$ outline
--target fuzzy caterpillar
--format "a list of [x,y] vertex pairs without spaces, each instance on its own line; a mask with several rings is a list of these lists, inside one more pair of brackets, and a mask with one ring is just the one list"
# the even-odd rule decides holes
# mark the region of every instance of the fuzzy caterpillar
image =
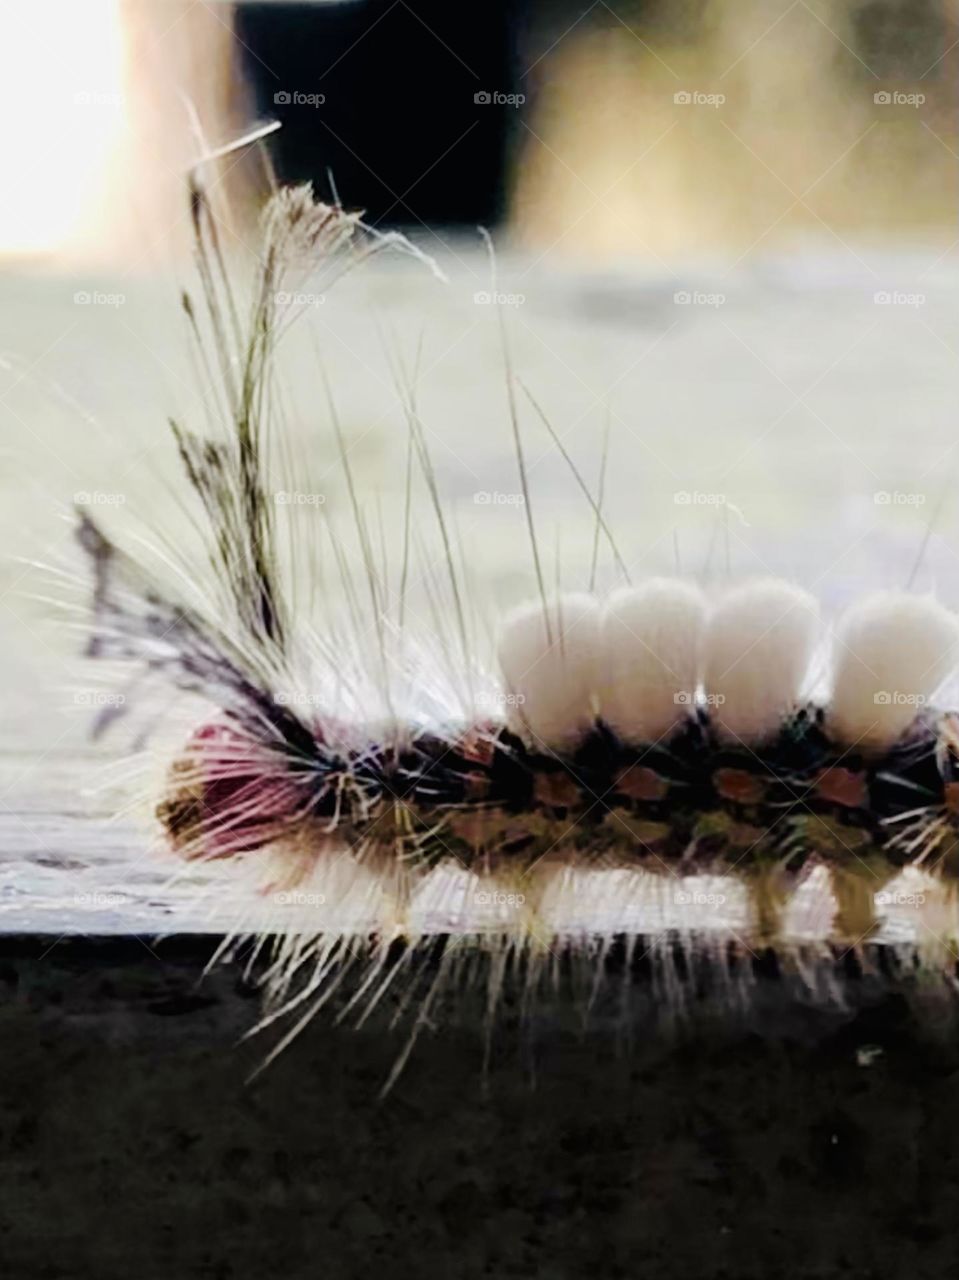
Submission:
[[[264,217],[262,266],[250,315],[237,306],[217,249],[214,218],[199,186],[191,194],[198,254],[230,425],[226,440],[212,441],[174,425],[181,464],[206,516],[208,548],[221,591],[206,613],[173,599],[84,513],[77,532],[94,565],[96,627],[91,653],[139,661],[180,689],[200,693],[218,708],[178,752],[156,810],[174,848],[185,859],[227,861],[255,877],[262,892],[301,901],[307,909],[282,936],[268,977],[273,1012],[314,1009],[358,962],[360,991],[376,1002],[392,974],[384,958],[398,937],[416,943],[439,933],[499,953],[543,957],[578,936],[587,951],[606,938],[646,936],[653,901],[657,935],[753,950],[831,945],[850,951],[884,937],[881,897],[937,896],[935,927],[922,920],[918,940],[946,973],[954,966],[955,925],[956,720],[932,709],[932,697],[957,666],[956,620],[934,600],[898,594],[870,597],[853,605],[835,633],[830,697],[813,700],[806,690],[818,634],[817,607],[810,597],[784,581],[747,584],[709,600],[690,582],[654,578],[608,596],[546,591],[503,621],[493,686],[498,716],[468,697],[449,719],[405,718],[388,705],[368,722],[282,693],[295,679],[296,616],[276,567],[277,532],[263,465],[264,409],[281,322],[273,302],[291,270],[363,257],[378,244],[357,247],[360,219],[319,203],[304,189],[278,192]],[[795,899],[826,877],[836,909],[824,928],[804,931],[790,916]],[[426,447],[410,402],[411,447],[423,464]],[[892,889],[901,876],[920,876],[923,888]],[[198,307],[187,297],[183,308],[199,335]],[[358,509],[361,546],[371,554],[368,530]],[[373,578],[371,612],[384,613]],[[463,592],[453,577],[454,606]]]
[[[524,610],[507,623],[501,644],[506,667],[514,672],[512,724],[480,723],[446,733],[382,726],[350,749],[337,744],[320,722],[306,749],[288,723],[274,726],[285,739],[281,755],[228,719],[201,727],[175,765],[161,816],[173,842],[187,857],[226,857],[280,842],[337,858],[345,847],[386,878],[402,870],[407,892],[435,867],[448,860],[484,882],[490,894],[520,894],[524,902],[539,902],[564,862],[580,870],[617,868],[670,877],[738,875],[753,897],[752,940],[779,941],[780,926],[774,909],[817,863],[827,868],[841,908],[837,936],[854,945],[877,927],[870,900],[907,866],[928,865],[949,883],[959,871],[953,821],[958,811],[954,716],[910,715],[955,650],[956,624],[944,609],[930,601],[890,596],[866,599],[851,611],[842,631],[847,634],[869,615],[875,628],[862,641],[883,644],[883,630],[914,628],[914,643],[880,678],[899,675],[889,702],[840,662],[832,707],[800,706],[798,686],[783,706],[784,681],[765,692],[747,669],[730,695],[706,691],[698,707],[696,672],[685,671],[668,723],[661,712],[656,736],[632,736],[593,715],[595,691],[583,678],[582,665],[596,656],[580,636],[575,653],[562,654],[559,637],[532,659],[521,638],[540,611]],[[665,662],[650,649],[633,685],[620,679],[611,692],[624,719],[646,676],[667,674]],[[790,594],[788,584],[765,583],[732,593],[737,612]],[[763,655],[780,676],[797,635],[785,633]],[[763,635],[740,623],[739,646],[746,657]],[[725,635],[705,661],[723,667],[730,656]],[[608,663],[636,661],[636,650],[619,641]],[[922,840],[902,824],[916,820],[918,796],[924,798]],[[686,583],[651,583],[661,595],[687,593]],[[631,708],[646,729],[652,698]],[[305,883],[314,875],[309,854],[300,872]],[[848,693],[849,680],[860,680],[859,702]],[[616,612],[633,603],[618,597]],[[581,620],[584,600],[572,604]]]

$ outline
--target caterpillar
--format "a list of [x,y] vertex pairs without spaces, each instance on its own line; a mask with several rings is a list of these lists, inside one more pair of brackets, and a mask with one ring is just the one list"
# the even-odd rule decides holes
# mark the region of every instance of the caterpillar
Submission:
[[[341,542],[330,540],[347,620],[318,635],[301,620],[284,571],[298,536],[271,497],[270,436],[277,428],[276,357],[301,280],[322,277],[324,289],[368,257],[390,247],[425,258],[399,235],[380,236],[306,187],[278,189],[266,205],[250,297],[242,300],[224,261],[211,202],[195,175],[189,191],[202,300],[184,292],[181,306],[215,389],[221,431],[200,435],[175,420],[171,427],[214,586],[190,600],[172,590],[82,509],[76,534],[91,564],[94,584],[90,657],[126,660],[213,707],[174,753],[154,805],[167,846],[187,864],[220,864],[277,905],[277,929],[253,948],[268,946],[266,1022],[291,1021],[274,1054],[334,997],[363,1019],[386,998],[415,1011],[410,1048],[450,979],[485,956],[492,1009],[511,965],[522,969],[531,990],[575,953],[601,976],[612,945],[623,945],[675,975],[676,953],[707,955],[740,977],[770,951],[802,972],[848,954],[869,965],[880,943],[911,951],[924,971],[955,979],[959,717],[935,702],[959,664],[959,621],[934,597],[887,590],[854,602],[833,630],[825,691],[812,680],[824,652],[818,602],[792,582],[767,578],[707,592],[688,577],[652,577],[602,593],[548,584],[538,548],[512,369],[504,336],[507,396],[537,592],[502,618],[483,657],[465,560],[444,509],[411,377],[400,369],[400,396],[408,427],[407,503],[399,590],[391,591],[370,512],[355,481],[331,395],[329,409],[365,581],[356,581]],[[408,502],[415,475],[421,481],[443,558],[425,569],[433,625],[414,627],[406,611],[415,532]],[[598,497],[580,480],[602,538],[628,577]],[[396,992],[424,958],[429,980]],[[103,709],[96,732],[123,713],[126,703]]]

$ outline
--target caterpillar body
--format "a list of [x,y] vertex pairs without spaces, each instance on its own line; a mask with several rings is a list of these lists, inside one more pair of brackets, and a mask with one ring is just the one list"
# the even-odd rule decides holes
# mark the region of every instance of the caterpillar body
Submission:
[[[439,715],[405,715],[392,696],[387,631],[404,639],[370,568],[370,627],[376,640],[368,677],[381,691],[378,714],[364,718],[297,691],[297,616],[278,568],[276,506],[269,501],[263,454],[275,350],[284,324],[275,299],[290,295],[289,274],[319,265],[331,276],[382,247],[356,216],[315,200],[308,188],[278,190],[267,206],[251,307],[239,306],[219,252],[215,217],[199,183],[191,195],[198,258],[228,427],[216,440],[173,426],[183,472],[199,504],[219,592],[204,610],[174,597],[83,510],[77,535],[93,566],[95,623],[90,654],[137,661],[179,689],[199,693],[215,707],[176,753],[155,807],[168,842],[185,860],[229,863],[253,878],[261,893],[301,905],[294,922],[278,920],[275,961],[268,967],[269,1020],[305,1004],[310,1017],[358,965],[360,976],[351,1000],[377,1004],[395,974],[386,959],[396,943],[453,938],[458,959],[440,961],[437,982],[474,950],[491,954],[491,991],[500,989],[506,956],[520,956],[537,976],[571,946],[595,958],[617,937],[668,958],[676,945],[752,959],[769,947],[804,964],[811,956],[866,955],[876,942],[904,940],[926,969],[953,979],[959,930],[959,717],[934,702],[959,665],[959,622],[933,597],[888,591],[854,602],[833,631],[828,692],[810,692],[822,632],[816,600],[789,582],[766,578],[708,594],[686,578],[650,578],[606,595],[546,588],[529,517],[539,595],[502,618],[491,664],[459,672],[456,708]],[[414,397],[406,395],[411,460],[421,467],[447,556],[455,641],[444,650],[466,658],[465,587],[457,572]],[[373,543],[344,451],[344,470],[365,563],[373,566]],[[326,645],[334,687],[357,657],[338,641]],[[507,361],[517,460],[525,493],[526,477]],[[184,313],[201,341],[200,308],[185,294]],[[612,542],[598,501],[589,495],[600,531]],[[415,1021],[421,1026],[438,987],[434,984]]]

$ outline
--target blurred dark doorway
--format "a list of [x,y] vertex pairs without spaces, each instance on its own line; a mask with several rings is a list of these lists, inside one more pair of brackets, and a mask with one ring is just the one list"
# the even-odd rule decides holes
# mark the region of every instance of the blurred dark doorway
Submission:
[[260,113],[280,120],[283,126],[271,149],[283,180],[311,179],[318,194],[329,195],[329,172],[345,205],[365,210],[371,224],[493,224],[500,218],[504,206],[506,162],[512,136],[518,127],[518,107],[507,98],[523,91],[514,54],[523,0],[488,0],[478,7],[441,0],[355,0],[343,3],[300,4],[254,3],[238,7],[237,30]]

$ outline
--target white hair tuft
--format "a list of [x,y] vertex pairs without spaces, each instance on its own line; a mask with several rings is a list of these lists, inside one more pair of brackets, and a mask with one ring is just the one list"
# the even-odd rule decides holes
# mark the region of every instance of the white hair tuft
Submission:
[[502,625],[496,651],[507,691],[508,722],[511,728],[536,746],[559,750],[572,748],[595,724],[597,671],[600,607],[591,595],[567,592],[546,610],[540,601],[523,605],[508,614]]
[[703,638],[707,610],[705,597],[698,587],[681,580],[656,578],[634,588],[624,588],[612,594],[606,602],[601,623],[600,712],[607,724],[626,742],[651,743],[664,739],[688,717],[694,706],[701,673]]
[[829,729],[841,741],[868,749],[889,747],[899,739],[953,669],[959,656],[959,626],[955,615],[933,599],[899,592],[883,592],[870,595],[852,605],[841,620],[835,632],[834,686],[829,715]]
[[712,721],[723,738],[759,743],[772,737],[798,704],[814,650],[818,628],[818,605],[810,595],[790,582],[771,579],[743,585],[729,591],[717,604],[707,626],[705,649],[705,686]]

